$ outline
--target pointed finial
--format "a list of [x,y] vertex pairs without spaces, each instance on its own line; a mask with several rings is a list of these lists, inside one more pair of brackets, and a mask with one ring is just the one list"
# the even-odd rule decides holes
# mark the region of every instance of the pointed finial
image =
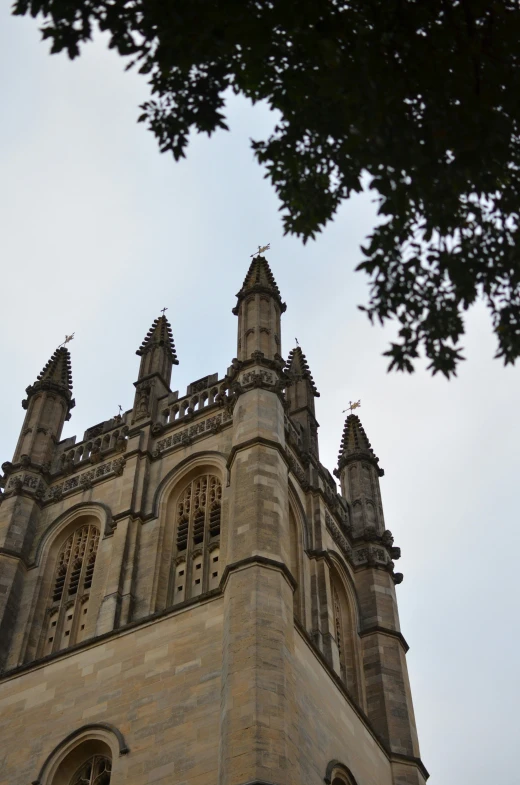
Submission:
[[[266,258],[255,253],[241,288],[236,296],[240,301],[250,294],[256,292],[268,294],[278,302],[282,314],[286,309],[286,305],[282,302],[280,292]],[[236,306],[233,312],[237,315],[238,311]]]
[[302,379],[306,379],[311,387],[315,397],[320,397],[314,381],[305,355],[298,344],[297,347],[291,350],[287,359],[285,369],[289,374],[293,381],[298,381]]
[[266,244],[268,245],[262,246],[258,246],[258,250],[254,253],[250,255],[250,259],[257,256],[268,250],[270,250],[270,243]]
[[346,419],[338,459],[338,463],[340,471],[349,461],[361,459],[369,461],[375,465],[380,476],[385,472],[378,466],[379,460],[375,454],[369,441],[359,418],[356,414],[350,413]]
[[140,356],[157,347],[163,347],[165,351],[170,357],[173,364],[179,364],[177,358],[172,333],[171,327],[164,313],[168,308],[164,308],[161,317],[156,318],[136,354]]
[[[51,390],[64,396],[68,403],[68,411],[76,404],[72,399],[72,377],[70,352],[66,347],[62,346],[57,348],[38,376],[36,381],[25,390],[29,397],[40,391]],[[26,409],[26,402],[22,402],[22,406]]]

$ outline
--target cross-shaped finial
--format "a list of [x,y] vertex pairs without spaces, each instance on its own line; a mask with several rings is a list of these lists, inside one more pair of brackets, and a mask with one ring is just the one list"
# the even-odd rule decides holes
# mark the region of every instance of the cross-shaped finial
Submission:
[[118,405],[119,413],[120,416],[122,412],[122,406],[120,405]]
[[166,307],[164,307],[161,311],[163,315],[163,317],[165,316],[165,312],[169,309]]
[[296,345],[299,346],[299,342],[297,338],[295,338]]

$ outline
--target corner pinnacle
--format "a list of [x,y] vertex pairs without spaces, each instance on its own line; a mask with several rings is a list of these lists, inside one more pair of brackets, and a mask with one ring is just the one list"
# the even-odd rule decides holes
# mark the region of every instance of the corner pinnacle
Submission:
[[164,314],[153,321],[152,325],[139,348],[136,352],[137,356],[142,356],[155,348],[162,347],[169,356],[171,360],[172,364],[179,364],[177,357],[170,324]]
[[354,414],[350,414],[346,419],[338,459],[338,463],[340,471],[350,461],[363,459],[367,460],[376,466],[380,477],[385,472],[378,466],[379,459],[374,452],[358,416]]
[[320,397],[308,365],[307,359],[300,346],[298,346],[291,350],[287,359],[285,370],[297,381],[301,379],[306,379],[309,383],[315,397]]
[[282,314],[286,309],[286,304],[282,302],[281,295],[271,270],[267,261],[263,256],[257,255],[252,261],[249,268],[240,291],[236,295],[240,302],[247,294],[258,292],[263,292],[268,294],[274,298],[280,306]]

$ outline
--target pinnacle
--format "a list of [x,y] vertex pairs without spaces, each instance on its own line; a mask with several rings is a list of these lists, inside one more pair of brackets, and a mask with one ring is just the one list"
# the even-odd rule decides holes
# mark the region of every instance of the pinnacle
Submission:
[[155,348],[162,347],[170,357],[173,364],[179,364],[177,357],[172,334],[171,325],[164,315],[155,319],[136,354],[140,357]]
[[70,353],[66,347],[60,347],[55,351],[38,376],[37,381],[34,386],[43,383],[51,383],[69,392],[72,392],[72,384],[71,361]]
[[379,461],[373,450],[358,416],[354,414],[350,414],[346,419],[341,444],[340,451],[338,459],[340,468],[345,464],[350,457],[357,457],[362,455],[377,465]]
[[285,370],[289,372],[297,380],[302,379],[306,379],[309,383],[313,391],[315,397],[319,397],[319,393],[317,389],[308,365],[306,357],[301,348],[298,346],[292,349],[288,357]]
[[282,308],[285,312],[286,306],[282,302],[280,292],[268,263],[266,259],[262,256],[256,256],[252,261],[243,283],[241,290],[238,292],[237,297],[241,298],[251,291],[262,291],[267,292],[277,300]]

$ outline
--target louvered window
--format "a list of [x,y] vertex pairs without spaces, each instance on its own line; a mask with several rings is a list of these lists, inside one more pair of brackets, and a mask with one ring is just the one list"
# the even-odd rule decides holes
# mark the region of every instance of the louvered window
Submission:
[[218,586],[220,574],[219,557],[219,543],[221,523],[221,510],[222,488],[219,478],[211,473],[196,477],[184,488],[177,503],[175,547],[171,602],[175,604],[204,593]]
[[80,527],[70,535],[59,552],[53,582],[50,605],[47,615],[48,619],[41,648],[42,654],[46,655],[84,639],[87,620],[89,593],[92,583],[99,540],[99,530],[95,525],[87,524]]

